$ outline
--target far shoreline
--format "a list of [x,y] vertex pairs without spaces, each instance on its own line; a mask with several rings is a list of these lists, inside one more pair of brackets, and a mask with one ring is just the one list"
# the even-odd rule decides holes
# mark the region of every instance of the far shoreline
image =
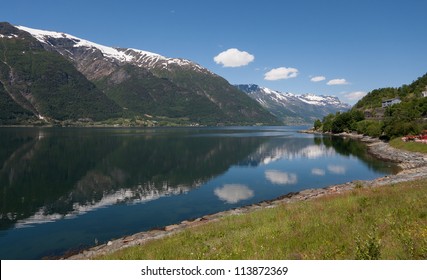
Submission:
[[[88,259],[95,258],[129,247],[143,244],[151,240],[160,239],[174,234],[200,225],[217,221],[223,217],[248,213],[259,209],[276,207],[281,204],[313,199],[324,196],[347,192],[356,188],[363,187],[375,187],[402,182],[406,182],[421,179],[427,178],[427,155],[399,150],[392,147],[387,143],[378,139],[356,134],[342,133],[340,134],[327,134],[330,135],[355,139],[366,144],[370,154],[382,160],[396,163],[402,169],[396,174],[382,177],[372,180],[358,180],[354,181],[318,189],[307,189],[299,192],[287,194],[268,201],[264,201],[254,204],[204,216],[193,220],[186,220],[174,225],[169,225],[159,229],[155,229],[138,233],[109,241],[105,244],[86,249],[76,254],[76,252],[70,252],[59,258],[62,259]],[[323,134],[308,130],[300,131],[300,133]]]

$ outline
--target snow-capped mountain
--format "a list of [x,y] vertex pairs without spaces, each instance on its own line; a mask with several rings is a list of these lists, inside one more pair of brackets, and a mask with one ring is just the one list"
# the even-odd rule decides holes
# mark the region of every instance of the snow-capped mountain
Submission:
[[277,124],[278,120],[256,102],[230,84],[226,80],[194,62],[180,58],[170,58],[151,52],[129,48],[110,47],[95,43],[66,33],[41,30],[20,26],[14,26],[6,22],[0,22],[0,67],[5,71],[0,71],[0,124],[4,123],[13,124],[29,122],[45,121],[59,123],[80,121],[127,120],[140,120],[145,123],[169,122],[183,124],[224,125],[247,124]]
[[304,102],[312,105],[323,106],[336,106],[336,108],[341,108],[346,110],[349,109],[349,105],[340,101],[338,97],[332,96],[319,95],[309,94],[305,94],[301,95],[297,95],[297,96],[300,100]]
[[236,87],[244,92],[262,106],[268,110],[274,115],[280,119],[286,124],[312,124],[317,119],[321,119],[330,113],[334,113],[340,111],[345,111],[350,110],[351,106],[340,101],[337,97],[311,94],[298,95],[286,92],[285,93],[252,84],[247,85],[236,85]]
[[77,64],[81,70],[87,69],[82,66],[88,66],[87,63],[93,64],[96,60],[101,59],[108,62],[122,64],[131,64],[138,67],[152,69],[171,69],[175,66],[186,67],[196,71],[213,73],[197,64],[189,60],[177,58],[168,58],[159,54],[142,50],[127,48],[115,48],[102,45],[64,33],[58,32],[35,29],[22,26],[16,26],[16,28],[29,33],[40,42],[52,48],[72,60],[81,59],[90,57],[92,61],[88,61],[84,64]]

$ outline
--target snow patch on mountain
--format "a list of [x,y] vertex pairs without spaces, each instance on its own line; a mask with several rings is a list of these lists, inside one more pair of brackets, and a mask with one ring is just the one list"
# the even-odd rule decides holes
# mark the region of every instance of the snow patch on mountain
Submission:
[[338,106],[342,106],[347,107],[348,105],[341,102],[338,98],[333,96],[329,96],[309,94],[306,94],[298,96],[299,99],[304,102],[309,104],[321,106],[333,105]]
[[94,48],[100,50],[104,55],[104,56],[116,59],[122,62],[128,62],[134,59],[132,56],[128,55],[124,52],[111,47],[104,46],[96,43],[73,36],[65,33],[61,33],[52,31],[48,31],[30,28],[22,26],[15,26],[19,29],[27,32],[31,34],[35,38],[42,43],[47,44],[51,46],[55,46],[49,41],[50,38],[63,39],[69,39],[75,43],[73,47],[77,48],[79,47]]
[[[100,51],[106,59],[112,59],[121,63],[130,63],[138,67],[168,69],[172,66],[189,67],[195,70],[213,73],[199,65],[187,59],[173,58],[168,58],[159,54],[147,51],[131,48],[118,48],[110,47],[99,44],[68,34],[60,32],[42,30],[30,28],[23,26],[16,26],[16,28],[29,33],[40,42],[54,48],[58,47],[50,39],[67,39],[73,42],[72,48],[79,48],[96,49]],[[65,51],[69,51],[66,48]]]
[[312,124],[314,120],[322,118],[328,114],[350,109],[350,105],[341,102],[337,97],[311,94],[307,94],[299,95],[287,92],[285,93],[267,88],[258,86],[253,84],[247,85],[236,85],[236,87],[250,96],[271,113],[280,119],[286,124]]

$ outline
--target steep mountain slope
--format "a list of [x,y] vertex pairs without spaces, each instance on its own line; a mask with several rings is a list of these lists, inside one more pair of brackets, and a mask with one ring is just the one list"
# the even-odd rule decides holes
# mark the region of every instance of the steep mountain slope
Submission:
[[29,111],[25,109],[15,102],[7,92],[5,88],[0,81],[0,124],[11,124],[23,122],[27,121],[33,118],[33,114]]
[[321,119],[330,113],[334,113],[340,111],[346,111],[351,108],[349,105],[341,102],[337,97],[329,96],[320,96],[312,94],[298,95],[290,93],[283,93],[256,85],[250,84],[252,85],[236,85],[236,88],[244,92],[253,99],[276,116],[286,124],[312,124],[314,120]]
[[169,58],[153,53],[134,49],[114,48],[101,45],[63,33],[39,30],[25,27],[17,26],[22,32],[27,32],[41,44],[45,50],[59,54],[73,64],[77,70],[93,83],[108,97],[125,110],[127,116],[144,115],[166,116],[172,118],[183,118],[193,122],[198,122],[204,124],[254,124],[258,123],[267,124],[277,124],[278,122],[276,118],[240,91],[235,88],[222,78],[197,64],[185,59]]
[[116,116],[121,112],[120,107],[108,98],[98,89],[66,59],[56,53],[46,51],[42,45],[26,32],[22,31],[7,23],[0,23],[0,107],[7,107],[7,112],[2,111],[0,123],[18,123],[23,119],[34,117],[41,119],[49,119],[62,120],[83,118],[87,119],[98,120]]

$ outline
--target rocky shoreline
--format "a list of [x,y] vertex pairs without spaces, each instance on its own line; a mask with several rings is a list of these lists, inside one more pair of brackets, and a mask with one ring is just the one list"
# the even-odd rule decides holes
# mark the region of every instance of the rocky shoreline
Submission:
[[102,256],[124,248],[143,244],[149,241],[166,237],[196,226],[217,221],[223,217],[231,215],[239,215],[265,208],[271,208],[281,204],[292,203],[298,201],[309,200],[327,195],[341,193],[351,190],[358,187],[373,187],[427,178],[427,155],[419,153],[415,153],[399,150],[378,139],[355,134],[342,133],[338,136],[357,139],[367,144],[369,153],[383,160],[391,161],[397,163],[401,170],[398,174],[383,177],[367,181],[356,181],[335,185],[320,189],[308,189],[295,193],[290,193],[272,200],[266,201],[251,205],[205,216],[192,220],[181,221],[181,223],[167,226],[161,229],[157,229],[138,233],[114,240],[109,241],[108,243],[87,249],[77,254],[69,256],[65,256],[61,259],[89,259]]

